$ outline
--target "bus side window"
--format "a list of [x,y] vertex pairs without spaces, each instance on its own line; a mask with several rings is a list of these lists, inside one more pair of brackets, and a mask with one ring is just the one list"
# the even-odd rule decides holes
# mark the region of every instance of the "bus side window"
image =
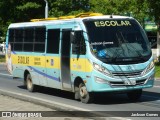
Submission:
[[75,31],[73,36],[72,45],[72,53],[75,54],[79,54],[77,55],[81,54],[79,55],[85,55],[86,53],[86,47],[84,38],[83,33],[82,31]]
[[47,37],[48,35],[47,40],[47,53],[59,54],[59,49],[60,35],[60,29],[48,29],[48,33]]
[[9,30],[8,38],[9,36],[8,44],[9,42],[13,51],[14,49],[14,43],[15,37],[14,39],[15,33],[15,29],[12,28],[10,29]]
[[45,50],[46,35],[46,27],[44,26],[37,26],[39,27],[35,27],[34,30],[34,41],[35,39],[34,44],[34,52],[44,52]]
[[23,40],[25,40],[21,42],[23,42],[23,50],[21,51],[28,52],[33,52],[34,50],[33,51],[34,46],[33,48],[34,44],[34,27],[25,27],[24,29],[24,33]]

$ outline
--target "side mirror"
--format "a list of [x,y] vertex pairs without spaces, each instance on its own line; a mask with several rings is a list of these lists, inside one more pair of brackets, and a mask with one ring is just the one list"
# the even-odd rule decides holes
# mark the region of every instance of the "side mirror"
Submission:
[[76,44],[76,39],[75,32],[72,32],[70,33],[71,43]]
[[78,54],[82,54],[86,53],[82,51],[86,51],[85,46],[86,48],[83,34],[83,31],[81,30],[79,31],[77,31],[71,32],[71,41],[73,45],[72,47],[74,48],[72,49],[74,53]]
[[83,31],[74,31],[72,32],[71,33],[71,41],[73,44],[77,44],[79,40],[79,38],[80,40],[83,35]]

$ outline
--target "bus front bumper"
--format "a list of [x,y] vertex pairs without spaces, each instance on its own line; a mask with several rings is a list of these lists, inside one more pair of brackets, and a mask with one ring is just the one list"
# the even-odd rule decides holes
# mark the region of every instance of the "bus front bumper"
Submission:
[[122,79],[124,78],[119,79],[119,80],[114,78],[111,80],[106,80],[106,77],[101,76],[101,77],[94,76],[94,78],[92,78],[92,86],[88,86],[89,90],[89,92],[114,92],[115,91],[119,92],[123,92],[127,91],[140,89],[149,88],[153,87],[154,83],[154,69],[153,71],[149,73],[151,74],[144,77],[134,78],[131,79],[127,78]]

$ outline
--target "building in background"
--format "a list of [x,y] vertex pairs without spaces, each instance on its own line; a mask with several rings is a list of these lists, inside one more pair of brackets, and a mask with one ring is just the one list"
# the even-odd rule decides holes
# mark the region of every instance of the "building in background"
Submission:
[[5,50],[6,46],[5,42],[1,43],[0,44],[0,51],[1,53],[5,53]]
[[158,28],[158,27],[155,22],[149,21],[145,21],[144,25],[144,29],[145,29],[147,35],[151,45],[153,57],[154,57],[154,60],[158,60],[159,55],[160,57],[160,53],[159,50],[160,52],[160,48],[159,45],[160,47],[160,42],[157,41],[159,41],[158,38],[157,32]]

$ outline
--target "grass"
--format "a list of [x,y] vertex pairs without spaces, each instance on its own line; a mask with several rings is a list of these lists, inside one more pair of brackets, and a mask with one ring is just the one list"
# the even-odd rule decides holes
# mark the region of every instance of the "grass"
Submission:
[[5,61],[5,56],[0,56],[0,63],[4,63]]
[[158,64],[156,64],[155,67],[155,76],[156,78],[160,78],[160,63]]

